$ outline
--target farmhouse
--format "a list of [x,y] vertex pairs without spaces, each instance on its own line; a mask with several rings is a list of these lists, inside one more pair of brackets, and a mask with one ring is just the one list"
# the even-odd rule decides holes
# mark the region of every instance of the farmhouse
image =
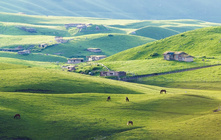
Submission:
[[69,61],[66,63],[71,64],[75,64],[79,63],[84,62],[84,58],[72,58],[67,60]]
[[22,51],[18,51],[18,54],[23,55],[30,54],[32,52],[29,50],[24,50]]
[[100,76],[126,76],[126,72],[122,71],[102,71],[101,73],[100,71]]
[[76,67],[78,66],[68,66],[67,69],[68,67],[68,71],[72,71],[76,70]]
[[41,48],[46,48],[48,45],[45,43],[43,43],[38,46]]
[[167,52],[163,53],[165,61],[166,60],[174,60],[179,61],[192,62],[194,57],[189,55],[186,53],[181,51],[177,52],[169,51],[165,51]]
[[98,53],[103,51],[102,50],[98,48],[88,48],[87,51]]
[[67,29],[71,27],[77,27],[78,29],[82,28],[86,28],[91,25],[93,24],[91,24],[77,23],[71,23],[69,24],[65,24],[65,28]]
[[55,40],[57,43],[65,43],[69,41],[63,39],[63,37],[57,36],[56,35]]
[[90,55],[92,56],[88,56],[88,61],[95,61],[100,60],[106,58],[106,55]]

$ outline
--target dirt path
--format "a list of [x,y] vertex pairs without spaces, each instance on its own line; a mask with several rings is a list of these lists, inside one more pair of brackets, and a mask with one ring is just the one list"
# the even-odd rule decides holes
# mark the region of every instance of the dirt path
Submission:
[[192,68],[179,70],[167,72],[157,73],[148,74],[144,75],[140,75],[128,77],[121,79],[121,81],[127,81],[136,79],[146,77],[150,77],[154,76],[163,75],[169,74],[182,72],[195,70],[205,68],[212,67],[216,66],[221,65],[221,64],[215,64],[217,65],[213,65],[198,67]]

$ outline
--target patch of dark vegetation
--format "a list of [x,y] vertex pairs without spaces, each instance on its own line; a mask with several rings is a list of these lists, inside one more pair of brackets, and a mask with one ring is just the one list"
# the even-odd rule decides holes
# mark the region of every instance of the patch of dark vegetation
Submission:
[[160,55],[157,53],[153,53],[149,55],[152,57],[155,57]]
[[188,96],[192,97],[201,98],[212,100],[214,100],[214,99],[204,96],[196,95],[190,94],[186,94],[183,96]]
[[19,137],[21,136],[17,137],[13,137],[15,138],[11,137],[3,136],[4,137],[0,137],[0,140],[31,140],[31,138],[25,137]]
[[24,92],[37,93],[50,93],[54,91],[49,90],[35,89],[21,89],[19,90],[15,90],[15,92]]

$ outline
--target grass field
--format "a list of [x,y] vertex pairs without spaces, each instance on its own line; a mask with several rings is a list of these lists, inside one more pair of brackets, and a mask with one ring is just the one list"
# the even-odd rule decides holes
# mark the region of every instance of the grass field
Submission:
[[[71,17],[42,16],[36,16],[16,14],[4,13],[0,13],[0,48],[14,48],[18,46],[22,46],[26,49],[33,45],[37,46],[42,43],[46,43],[50,47],[40,49],[35,47],[32,51],[37,50],[37,54],[39,51],[44,54],[62,54],[65,58],[76,57],[82,57],[84,58],[89,55],[95,55],[95,53],[91,53],[84,50],[92,47],[95,48],[102,48],[102,54],[109,56],[128,49],[151,42],[156,41],[154,40],[167,37],[189,30],[205,27],[212,26],[217,26],[221,24],[207,22],[196,20],[159,20],[161,21],[153,20],[130,20],[108,19],[95,18]],[[91,23],[92,25],[87,28],[80,31],[75,27],[66,29],[64,25],[70,23],[82,23],[86,24]],[[71,41],[56,46],[55,36],[61,36],[65,39],[71,39]],[[20,29],[21,27],[29,28],[33,28],[37,31],[33,33]],[[134,31],[137,33],[133,35],[129,34]],[[110,33],[114,37],[109,37]],[[40,60],[36,57],[33,59],[37,58],[36,61]],[[99,30],[95,29],[99,26]],[[47,59],[51,61],[51,57]]]
[[164,75],[153,77],[143,78],[136,80],[136,82],[144,84],[161,86],[177,88],[197,89],[212,90],[219,90],[220,92],[221,88],[220,86],[221,84],[221,66],[214,66],[216,67],[212,67],[198,70],[184,72],[180,73]]
[[[220,66],[182,73],[139,79],[136,83],[120,81],[70,72],[62,68],[70,57],[80,57],[92,54],[84,50],[88,48],[102,48],[102,54],[110,55],[117,54],[97,62],[105,64],[110,70],[125,71],[129,74],[145,74],[163,72],[219,63],[221,59],[220,54],[220,27],[206,28],[180,34],[158,41],[153,39],[136,35],[129,35],[130,32],[149,26],[154,26],[161,30],[167,29],[181,32],[192,29],[219,25],[202,21],[190,20],[160,21],[141,21],[67,17],[34,16],[0,13],[0,48],[16,47],[20,45],[26,47],[42,43],[52,43],[45,49],[37,51],[25,56],[10,52],[0,52],[0,140],[12,139],[33,140],[58,140],[62,139],[73,140],[97,140],[108,139],[112,140],[133,139],[151,140],[156,139],[175,140],[200,139],[217,139],[221,138],[220,129],[221,113],[212,111],[219,108],[221,100],[220,90]],[[185,51],[189,54],[195,56],[194,62],[190,63],[163,60],[162,53],[169,49],[179,51]],[[74,28],[66,30],[63,24],[72,23],[93,23],[91,30],[102,24],[112,31],[85,33],[77,33]],[[22,32],[15,27],[23,25],[36,28],[39,32],[32,34]],[[61,36],[71,40],[67,43],[55,45],[54,36]],[[97,64],[93,66],[85,63],[78,66],[80,70],[95,69],[102,69]],[[12,118],[18,113],[22,116],[20,120]],[[127,126],[127,121],[134,121],[134,126]],[[162,89],[167,90],[167,94],[159,94]],[[111,101],[106,101],[107,96],[111,96]],[[125,97],[129,98],[131,102],[125,102]],[[156,57],[151,55],[158,52]],[[58,53],[62,55],[53,55]],[[108,36],[111,32],[112,36]],[[153,41],[152,43],[144,44]]]
[[[152,86],[111,80],[97,77],[93,77],[80,74],[70,73],[65,71],[41,68],[34,67],[32,68],[22,65],[6,63],[1,63],[0,68],[1,85],[0,90],[0,97],[1,102],[0,107],[0,116],[1,120],[0,131],[0,139],[14,139],[12,138],[31,139],[196,139],[218,139],[220,136],[219,129],[220,113],[211,112],[219,107],[221,97],[218,91],[203,90],[166,88],[168,93],[164,95],[159,94],[161,87]],[[17,113],[21,114],[21,119],[14,119],[13,116]],[[134,126],[127,126],[126,124],[130,120],[134,121]],[[106,101],[107,96],[111,96],[111,101]],[[125,101],[126,96],[130,98],[130,102]]]

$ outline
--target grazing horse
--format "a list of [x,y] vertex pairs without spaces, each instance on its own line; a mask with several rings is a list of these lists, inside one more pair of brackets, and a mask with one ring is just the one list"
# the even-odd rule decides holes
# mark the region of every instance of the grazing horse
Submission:
[[217,112],[221,110],[219,109],[215,109],[217,110],[213,110],[213,112]]
[[127,124],[128,126],[129,124],[133,125],[133,121],[128,121]]
[[111,99],[110,95],[109,97],[108,95],[107,101],[110,101]]
[[166,95],[166,90],[161,90],[160,93],[161,94],[164,92]]
[[20,114],[15,114],[14,119],[16,118],[20,119]]
[[127,96],[126,98],[126,102],[129,102],[129,98]]

